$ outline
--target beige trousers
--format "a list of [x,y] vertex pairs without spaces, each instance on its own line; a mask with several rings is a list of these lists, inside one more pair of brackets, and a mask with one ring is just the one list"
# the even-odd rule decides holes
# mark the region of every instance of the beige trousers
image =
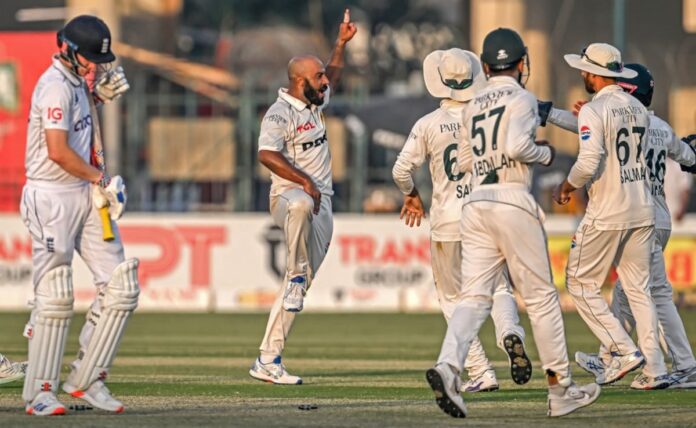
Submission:
[[637,332],[641,350],[646,360],[644,371],[646,375],[654,377],[666,374],[666,368],[658,339],[658,322],[656,310],[649,291],[650,262],[655,230],[652,226],[623,230],[598,230],[590,223],[581,223],[574,237],[571,246],[566,273],[566,284],[580,315],[604,347],[613,353],[620,355],[630,354],[638,350],[633,341],[599,292],[613,264],[615,265],[632,312],[637,322]]
[[284,293],[286,284],[289,279],[296,276],[305,276],[309,287],[327,253],[333,230],[333,219],[331,198],[327,195],[322,195],[320,212],[317,216],[313,214],[314,201],[301,189],[290,189],[275,197],[271,198],[271,214],[274,221],[284,232],[287,250],[287,263],[285,280],[280,288],[270,314],[265,334],[261,343],[260,350],[262,358],[271,359],[282,354],[288,336],[295,318],[295,313],[286,311],[282,307]]

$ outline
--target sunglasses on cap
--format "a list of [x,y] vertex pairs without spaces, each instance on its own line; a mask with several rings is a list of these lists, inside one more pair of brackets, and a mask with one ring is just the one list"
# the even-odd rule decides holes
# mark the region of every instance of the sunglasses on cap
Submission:
[[587,47],[582,50],[581,54],[581,58],[585,58],[587,62],[600,67],[605,68],[613,72],[621,72],[623,69],[623,64],[620,62],[610,62],[605,65],[599,63],[591,59],[586,53]]
[[438,72],[442,84],[452,89],[457,90],[462,90],[467,88],[472,85],[474,79],[466,79],[459,81],[455,79],[444,79],[438,67]]

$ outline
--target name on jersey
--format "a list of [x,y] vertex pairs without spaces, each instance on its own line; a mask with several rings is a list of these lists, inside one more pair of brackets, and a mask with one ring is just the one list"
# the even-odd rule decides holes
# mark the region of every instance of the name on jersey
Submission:
[[652,182],[651,185],[651,192],[652,196],[659,196],[663,198],[665,197],[664,187],[663,184],[656,182]]
[[87,114],[86,116],[82,118],[75,122],[74,127],[74,131],[77,132],[88,129],[92,126],[92,119],[91,114]]
[[462,199],[467,197],[471,192],[471,185],[469,184],[464,185],[458,184],[456,187],[456,196],[458,199]]
[[513,91],[509,89],[505,90],[501,90],[488,92],[474,98],[474,104],[478,106],[480,110],[484,110],[496,105],[503,97],[511,95]]
[[326,132],[325,132],[322,137],[316,139],[316,140],[308,142],[302,143],[301,142],[302,150],[305,151],[315,147],[318,147],[327,142],[327,137]]
[[516,167],[516,161],[509,158],[503,153],[498,156],[491,156],[487,159],[476,160],[473,164],[473,169],[476,176],[479,177],[484,176],[493,171],[499,170],[505,168]]
[[647,177],[647,167],[623,167],[620,169],[621,179],[622,184],[635,182],[640,181],[645,181]]

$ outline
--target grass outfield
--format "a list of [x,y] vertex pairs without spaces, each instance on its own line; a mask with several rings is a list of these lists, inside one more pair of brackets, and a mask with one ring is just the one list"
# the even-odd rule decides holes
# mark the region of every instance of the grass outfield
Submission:
[[[528,339],[528,351],[535,363],[533,380],[521,388],[509,379],[506,355],[494,346],[492,325],[488,321],[481,332],[484,345],[495,365],[501,386],[500,391],[464,396],[469,408],[469,418],[454,420],[440,411],[424,378],[424,371],[434,363],[445,329],[444,319],[437,314],[307,314],[298,316],[284,359],[291,372],[303,376],[305,384],[301,386],[276,386],[255,381],[248,376],[248,369],[254,358],[265,326],[266,314],[233,315],[179,314],[136,314],[129,326],[110,378],[111,391],[127,405],[126,414],[110,415],[95,410],[74,412],[67,416],[42,419],[22,414],[21,384],[0,385],[0,426],[100,427],[183,426],[233,426],[256,427],[294,426],[313,427],[351,426],[355,427],[494,426],[589,426],[696,426],[696,391],[676,390],[645,392],[629,390],[627,380],[606,388],[596,404],[561,419],[546,418],[546,389],[533,341]],[[23,358],[27,343],[20,335],[27,316],[18,314],[1,314],[0,351],[13,358]],[[578,350],[592,351],[597,347],[597,342],[576,314],[565,314],[570,354]],[[66,361],[75,354],[78,329],[84,318],[80,315],[71,330]],[[696,312],[682,313],[693,347],[696,337]],[[573,364],[574,377],[580,383],[587,383],[591,378]],[[300,404],[317,404],[318,410],[298,410]],[[59,396],[66,404],[79,403],[62,392]],[[524,325],[529,333],[528,319],[524,316]]]

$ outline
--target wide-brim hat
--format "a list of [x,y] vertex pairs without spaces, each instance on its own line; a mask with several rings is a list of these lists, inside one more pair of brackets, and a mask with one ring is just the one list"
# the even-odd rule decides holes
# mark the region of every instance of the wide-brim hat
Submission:
[[600,76],[607,77],[614,77],[633,78],[638,74],[635,71],[624,67],[619,50],[613,46],[605,43],[593,43],[584,49],[580,55],[574,54],[568,54],[564,55],[564,59],[571,67]]
[[480,62],[477,56],[472,52],[456,48],[445,50],[436,50],[427,55],[423,63],[423,74],[426,87],[429,93],[435,98],[447,98],[462,102],[470,101],[478,91],[482,89],[486,82]]

